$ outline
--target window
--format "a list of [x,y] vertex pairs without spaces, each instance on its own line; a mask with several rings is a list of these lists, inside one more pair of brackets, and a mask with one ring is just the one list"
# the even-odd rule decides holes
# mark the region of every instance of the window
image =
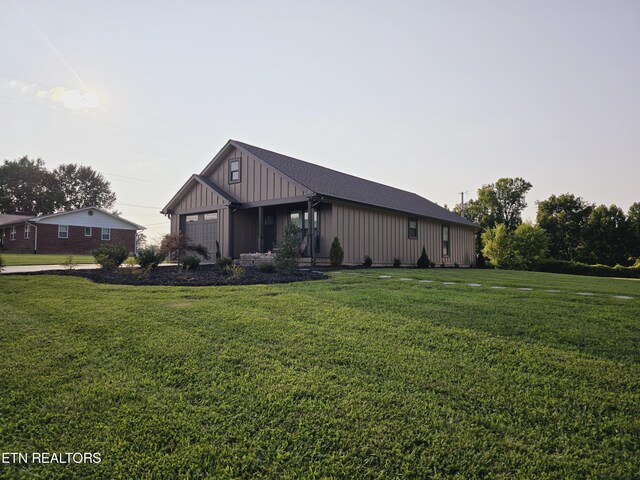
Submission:
[[65,239],[69,238],[69,229],[68,225],[58,225],[58,238]]
[[185,222],[189,223],[192,222],[197,222],[198,220],[198,216],[197,214],[195,215],[187,215],[185,218]]
[[24,239],[29,239],[30,237],[31,229],[31,225],[29,224],[25,224],[24,231]]
[[92,227],[85,227],[84,230],[84,236],[89,237],[93,236],[92,235]]
[[417,239],[418,235],[418,222],[416,218],[409,218],[408,221],[408,238],[413,239]]
[[109,241],[110,239],[110,228],[102,228],[101,231],[101,239],[104,241]]
[[240,158],[229,159],[229,183],[236,183],[240,182],[241,178],[240,174],[241,162]]
[[[290,223],[297,225],[300,229],[300,233],[299,235],[301,243],[308,234],[309,222],[308,210],[303,211],[290,211]],[[319,251],[320,246],[319,229],[319,223],[318,210],[313,209],[313,221],[312,232],[315,252]]]
[[209,213],[205,213],[203,217],[204,220],[207,221],[217,220],[217,212],[211,212]]
[[16,240],[16,227],[14,226],[12,226],[10,230],[10,240]]
[[449,235],[449,226],[447,225],[442,225],[442,254],[446,257],[450,255],[449,240],[450,240]]

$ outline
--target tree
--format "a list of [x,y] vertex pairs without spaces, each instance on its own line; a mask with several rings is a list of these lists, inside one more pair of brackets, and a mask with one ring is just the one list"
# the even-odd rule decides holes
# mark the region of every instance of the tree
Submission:
[[513,269],[530,269],[538,262],[546,258],[548,250],[548,239],[545,230],[528,222],[520,224],[514,231],[508,230],[504,224],[499,224],[495,227],[487,229],[482,235],[484,244],[483,254],[495,268]]
[[633,257],[637,260],[640,256],[640,202],[635,202],[630,207],[627,214],[628,240],[628,250],[629,256]]
[[615,205],[608,207],[604,205],[599,205],[592,210],[587,220],[583,234],[583,239],[578,252],[578,260],[590,264],[598,263],[613,266],[618,263],[623,264],[627,263],[627,247],[628,231],[626,219],[623,211]]
[[[508,230],[513,230],[522,222],[521,213],[527,205],[525,198],[528,191],[532,188],[532,184],[517,176],[516,178],[499,178],[496,183],[482,186],[477,192],[477,200],[469,200],[464,211],[464,217],[476,223],[484,228],[491,228],[499,224],[504,224]],[[453,211],[460,214],[460,209],[458,205]]]
[[277,247],[277,252],[275,260],[276,267],[280,272],[288,274],[293,274],[297,269],[301,254],[300,249],[301,244],[300,239],[301,230],[295,223],[290,223],[285,228],[282,242]]
[[33,160],[25,156],[19,159],[11,161],[5,160],[0,169],[0,213],[5,213],[50,214],[59,209],[63,202],[63,196],[55,176],[45,168],[45,162],[40,159]]
[[548,199],[538,202],[537,222],[540,227],[546,230],[549,236],[549,252],[553,258],[571,261],[577,260],[579,250],[583,240],[584,229],[594,206],[580,198],[567,193],[557,196],[551,195]]
[[52,172],[55,177],[64,196],[62,207],[67,210],[72,209],[76,209],[94,206],[106,209],[112,208],[116,200],[116,195],[111,190],[110,182],[104,179],[103,175],[97,172],[90,167],[76,164],[62,164]]

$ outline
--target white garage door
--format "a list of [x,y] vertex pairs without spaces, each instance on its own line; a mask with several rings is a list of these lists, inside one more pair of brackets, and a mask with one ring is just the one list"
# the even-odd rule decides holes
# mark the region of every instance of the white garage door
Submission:
[[218,217],[217,212],[204,213],[189,215],[185,215],[185,234],[189,242],[202,245],[206,247],[211,257],[215,257],[216,247],[216,241],[218,234]]

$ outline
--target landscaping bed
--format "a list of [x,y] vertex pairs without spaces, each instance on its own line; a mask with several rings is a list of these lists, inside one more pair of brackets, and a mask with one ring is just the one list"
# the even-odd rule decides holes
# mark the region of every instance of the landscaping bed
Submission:
[[276,272],[268,273],[259,272],[257,268],[247,267],[241,275],[235,276],[223,273],[222,269],[216,265],[202,265],[195,269],[185,270],[177,266],[164,266],[146,271],[137,267],[133,268],[122,267],[114,271],[107,271],[102,269],[88,270],[66,270],[20,273],[20,275],[51,275],[74,276],[86,278],[96,283],[123,285],[150,285],[183,286],[241,285],[262,284],[275,284],[324,279],[326,275],[320,272],[302,269],[292,274],[285,274]]

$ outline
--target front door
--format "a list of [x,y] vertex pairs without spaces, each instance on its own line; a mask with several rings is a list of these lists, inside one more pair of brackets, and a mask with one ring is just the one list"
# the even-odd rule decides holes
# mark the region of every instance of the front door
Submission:
[[263,248],[265,252],[269,251],[273,251],[277,241],[276,236],[276,213],[274,209],[264,209],[264,224],[263,226],[264,244]]

